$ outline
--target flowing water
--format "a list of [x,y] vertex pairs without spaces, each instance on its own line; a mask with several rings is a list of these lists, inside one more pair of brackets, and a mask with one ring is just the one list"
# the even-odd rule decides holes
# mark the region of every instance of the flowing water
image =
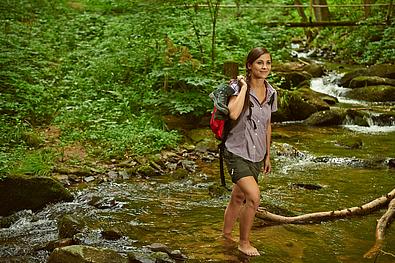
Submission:
[[[19,220],[7,228],[0,229],[0,262],[46,262],[49,253],[42,249],[47,242],[58,238],[56,219],[65,214],[72,214],[85,222],[86,226],[78,238],[82,244],[110,248],[122,252],[144,252],[144,246],[159,242],[173,249],[180,249],[188,258],[187,262],[302,262],[306,263],[329,262],[377,262],[384,263],[395,262],[395,226],[387,230],[383,252],[375,259],[364,259],[363,255],[374,244],[376,221],[384,213],[385,208],[370,215],[307,225],[286,225],[266,227],[254,226],[251,239],[263,256],[252,258],[245,257],[238,252],[235,244],[226,242],[220,237],[224,210],[230,194],[213,198],[208,191],[209,186],[219,183],[217,162],[198,161],[198,173],[177,181],[169,175],[145,179],[134,178],[126,181],[101,183],[95,186],[72,189],[76,199],[72,202],[52,205],[35,214],[24,210]],[[340,209],[364,204],[391,191],[395,185],[395,170],[387,167],[388,158],[395,158],[395,132],[393,126],[355,129],[350,125],[326,128],[308,127],[298,123],[274,124],[273,141],[279,145],[289,145],[298,149],[297,154],[283,155],[273,154],[273,173],[260,179],[262,203],[297,214]],[[115,227],[124,234],[120,240],[109,241],[101,238],[101,231]],[[341,146],[340,141],[356,137],[362,141],[362,148],[352,149]],[[327,89],[338,97],[342,96],[341,91],[326,86],[323,80],[312,81],[312,89]],[[322,187],[316,191],[295,187],[295,184],[310,184]],[[340,101],[346,106],[351,103],[353,107],[366,107],[365,102]],[[90,201],[97,198],[104,202],[101,209],[91,206]],[[375,105],[383,110],[387,105]],[[238,237],[237,226],[233,234]]]

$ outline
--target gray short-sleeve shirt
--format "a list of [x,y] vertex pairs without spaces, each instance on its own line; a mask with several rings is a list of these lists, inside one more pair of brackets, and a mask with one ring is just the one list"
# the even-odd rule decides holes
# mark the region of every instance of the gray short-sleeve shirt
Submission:
[[[248,108],[241,113],[238,119],[228,135],[225,145],[228,151],[245,159],[254,162],[258,162],[263,160],[265,156],[267,147],[266,142],[266,138],[267,126],[271,118],[271,113],[277,111],[277,93],[273,87],[265,80],[267,91],[267,95],[265,101],[261,104],[252,90],[250,93],[250,100],[252,103],[252,111],[251,120],[248,120],[249,109]],[[229,85],[235,90],[234,96],[239,95],[240,89],[237,82],[233,82]],[[272,99],[272,103],[268,102]]]

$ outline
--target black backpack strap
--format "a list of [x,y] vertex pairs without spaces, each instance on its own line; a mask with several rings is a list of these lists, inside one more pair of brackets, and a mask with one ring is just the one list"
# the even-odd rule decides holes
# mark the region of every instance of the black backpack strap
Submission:
[[225,142],[221,142],[219,145],[219,155],[220,169],[220,173],[221,185],[226,188],[225,176],[224,169],[224,160],[223,156],[225,148],[224,143]]

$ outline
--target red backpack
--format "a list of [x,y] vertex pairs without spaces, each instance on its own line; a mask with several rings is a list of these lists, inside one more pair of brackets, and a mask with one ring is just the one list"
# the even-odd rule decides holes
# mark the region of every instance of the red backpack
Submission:
[[215,136],[215,138],[219,140],[224,141],[227,134],[225,134],[225,127],[228,120],[228,116],[224,116],[226,117],[224,119],[216,117],[219,115],[218,112],[217,108],[214,106],[211,116],[210,123],[210,127]]

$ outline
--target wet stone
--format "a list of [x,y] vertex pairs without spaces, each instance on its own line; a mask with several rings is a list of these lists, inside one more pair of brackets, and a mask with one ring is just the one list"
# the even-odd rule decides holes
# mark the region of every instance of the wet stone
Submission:
[[76,218],[71,215],[65,215],[59,220],[58,225],[59,237],[62,238],[71,238],[76,234],[82,231],[83,227],[83,223],[81,222]]
[[113,180],[116,179],[117,179],[118,175],[118,173],[114,171],[109,171],[107,174],[109,178]]
[[102,237],[107,240],[117,240],[121,238],[122,236],[121,230],[114,228],[113,229],[105,230],[101,232]]
[[154,252],[164,252],[169,254],[171,252],[169,248],[165,245],[160,243],[154,243],[152,244],[147,246],[147,248]]
[[88,183],[94,181],[95,179],[95,177],[91,176],[87,176],[89,177],[85,177],[84,180],[84,181]]
[[170,257],[173,259],[178,260],[182,260],[182,261],[187,259],[187,257],[183,254],[182,253],[180,250],[174,250],[170,252]]

